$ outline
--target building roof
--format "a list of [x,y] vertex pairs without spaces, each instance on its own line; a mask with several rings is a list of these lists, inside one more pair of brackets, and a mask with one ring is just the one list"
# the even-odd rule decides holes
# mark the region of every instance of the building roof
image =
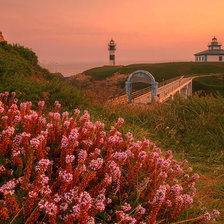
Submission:
[[208,55],[224,55],[224,50],[222,49],[215,49],[211,50],[207,50],[194,54],[195,56]]

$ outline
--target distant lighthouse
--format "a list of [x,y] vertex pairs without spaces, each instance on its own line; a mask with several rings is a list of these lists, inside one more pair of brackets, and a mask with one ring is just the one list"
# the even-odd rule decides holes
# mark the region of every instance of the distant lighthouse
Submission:
[[111,39],[108,45],[109,55],[109,59],[110,65],[115,65],[115,57],[116,45],[113,39]]

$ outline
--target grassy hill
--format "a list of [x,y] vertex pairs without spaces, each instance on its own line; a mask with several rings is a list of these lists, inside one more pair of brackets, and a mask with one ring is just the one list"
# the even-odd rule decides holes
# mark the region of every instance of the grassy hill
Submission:
[[87,101],[83,93],[75,87],[59,79],[56,75],[52,74],[47,70],[38,65],[38,59],[35,53],[31,50],[18,45],[12,45],[5,42],[0,42],[0,92],[4,92],[6,91],[10,92],[15,91],[17,92],[17,98],[23,101],[25,100],[29,100],[36,104],[39,100],[43,100],[47,101],[48,106],[51,106],[55,100],[59,100],[66,108],[70,109],[75,107],[79,105],[86,105]]
[[113,75],[114,73],[118,72],[122,74],[129,74],[137,70],[145,70],[151,73],[152,73],[156,80],[156,81],[160,82],[180,75],[191,75],[195,74],[199,75],[202,74],[219,73],[223,73],[224,75],[224,63],[206,63],[184,62],[175,62],[173,63],[167,63],[145,64],[133,64],[125,66],[106,66],[94,68],[83,72],[85,74],[92,77],[93,80],[102,80]]
[[218,75],[216,76],[200,77],[193,80],[193,89],[194,91],[203,90],[208,94],[217,94],[217,92],[224,96],[224,75]]

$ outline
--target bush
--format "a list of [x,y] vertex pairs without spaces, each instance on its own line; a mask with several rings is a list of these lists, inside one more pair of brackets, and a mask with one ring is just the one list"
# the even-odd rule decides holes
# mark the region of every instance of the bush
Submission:
[[20,56],[21,56],[28,61],[33,65],[37,65],[38,61],[38,57],[36,55],[31,49],[27,48],[24,47],[17,44],[15,44],[14,46],[13,44],[13,49],[17,52],[18,52]]
[[[9,100],[7,92],[0,95],[1,134],[0,139],[0,181],[1,185],[0,190],[0,218],[2,223],[8,223],[17,219],[17,223],[34,223],[38,222],[55,223],[77,223],[81,224],[90,223],[152,223],[169,223],[177,218],[181,211],[186,209],[192,204],[195,193],[195,181],[199,178],[198,174],[192,174],[192,169],[186,166],[188,161],[178,162],[174,159],[170,150],[163,156],[161,150],[148,140],[134,142],[132,134],[128,132],[124,138],[118,130],[123,124],[123,119],[119,118],[117,123],[110,129],[109,133],[104,133],[104,124],[99,121],[93,124],[87,111],[78,119],[79,110],[74,110],[74,114],[70,117],[68,112],[64,112],[61,117],[59,111],[61,106],[57,100],[55,104],[54,112],[47,112],[43,113],[44,101],[39,102],[37,111],[31,110],[31,102],[21,103],[19,110],[14,92]],[[197,218],[195,223],[205,223],[220,213],[214,210],[212,216],[208,213]]]

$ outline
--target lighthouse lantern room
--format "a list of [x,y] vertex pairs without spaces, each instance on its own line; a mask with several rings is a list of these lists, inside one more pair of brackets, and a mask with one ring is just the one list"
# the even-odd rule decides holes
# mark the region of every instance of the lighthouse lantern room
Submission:
[[109,59],[110,65],[115,65],[115,57],[116,45],[113,39],[111,39],[108,45],[109,55]]

